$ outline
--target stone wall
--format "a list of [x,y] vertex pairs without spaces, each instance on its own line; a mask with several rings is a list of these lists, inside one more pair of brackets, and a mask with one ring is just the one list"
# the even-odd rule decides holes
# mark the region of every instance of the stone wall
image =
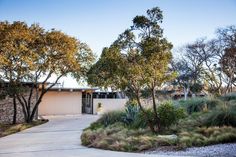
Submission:
[[[0,101],[0,124],[8,124],[12,123],[13,119],[14,106],[13,103],[13,98],[12,98],[8,96],[5,99],[1,100]],[[16,99],[17,105],[17,123],[25,122],[24,121],[24,115],[22,109],[22,107],[18,101]],[[36,100],[36,98],[34,93],[32,96],[32,105],[31,109],[33,108],[33,104]],[[28,101],[28,97],[26,97],[27,99]]]

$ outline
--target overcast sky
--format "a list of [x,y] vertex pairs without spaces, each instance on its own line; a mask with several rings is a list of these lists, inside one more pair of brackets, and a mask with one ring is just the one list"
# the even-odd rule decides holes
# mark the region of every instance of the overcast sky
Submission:
[[[118,35],[131,25],[133,17],[137,15],[144,15],[146,10],[156,6],[160,7],[163,12],[164,18],[163,22],[164,34],[167,39],[177,48],[184,44],[188,43],[202,37],[212,38],[216,29],[220,27],[224,27],[230,25],[236,25],[236,0],[36,0],[0,0],[0,20],[2,21],[7,20],[11,22],[14,21],[24,21],[29,24],[38,23],[43,27],[47,29],[55,28],[75,37],[88,44],[97,55],[99,56],[103,47],[108,46],[116,39]],[[67,80],[64,85],[74,86],[76,81],[71,82]]]

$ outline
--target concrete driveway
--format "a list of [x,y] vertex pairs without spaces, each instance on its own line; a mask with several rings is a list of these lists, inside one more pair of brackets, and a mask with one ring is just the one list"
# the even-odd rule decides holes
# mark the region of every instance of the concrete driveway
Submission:
[[92,148],[88,148],[81,145],[80,138],[83,129],[88,126],[91,122],[95,121],[98,117],[93,115],[81,115],[79,116],[73,116],[53,117],[49,117],[49,122],[45,124],[32,128],[26,130],[6,137],[0,138],[0,157],[105,157],[142,157],[156,157],[160,155],[153,155],[133,153],[116,152],[112,151],[102,150]]

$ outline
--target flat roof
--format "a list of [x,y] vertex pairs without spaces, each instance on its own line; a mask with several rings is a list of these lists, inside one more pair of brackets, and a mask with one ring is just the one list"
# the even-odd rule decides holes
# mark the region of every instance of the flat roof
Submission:
[[99,88],[70,88],[66,87],[68,88],[62,87],[54,87],[48,90],[51,91],[71,91],[69,92],[78,91],[94,91],[98,89]]

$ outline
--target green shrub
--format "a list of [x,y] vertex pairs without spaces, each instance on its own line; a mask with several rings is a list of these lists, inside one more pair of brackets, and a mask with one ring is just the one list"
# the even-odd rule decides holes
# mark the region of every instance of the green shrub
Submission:
[[89,127],[83,130],[91,129],[92,130],[96,130],[96,129],[104,127],[104,125],[100,122],[96,121],[96,122],[91,123]]
[[161,123],[161,127],[168,127],[173,124],[177,122],[178,120],[183,118],[187,116],[186,115],[183,108],[178,108],[174,107],[173,103],[170,101],[166,101],[168,102],[165,102],[159,105],[157,110],[159,118],[160,118]]
[[224,102],[219,99],[213,98],[207,98],[206,101],[208,111],[209,110],[213,110],[218,107],[222,107],[224,103]]
[[[138,113],[136,118],[134,122],[133,122],[131,127],[136,128],[146,128],[148,125],[148,119],[149,118],[149,119],[154,120],[153,117],[154,119],[154,113],[152,109],[146,109],[145,111],[147,115],[145,115],[145,114],[141,111]],[[147,116],[149,117],[147,118]]]
[[236,100],[236,92],[232,93],[229,93],[225,95],[220,97],[222,100],[227,101]]
[[[175,107],[171,101],[168,101],[161,104],[157,107],[157,113],[160,119],[161,123],[161,127],[165,128],[177,122],[178,120],[183,118],[186,117],[186,114],[184,109],[180,107]],[[137,115],[137,116],[132,124],[132,127],[135,128],[146,128],[148,125],[148,121],[147,116],[152,121],[154,121],[154,114],[153,109],[149,108],[150,109],[146,109],[145,111],[147,115],[145,115],[141,110]]]
[[187,113],[190,114],[194,113],[195,112],[200,112],[210,110],[214,110],[216,107],[224,105],[223,104],[223,103],[220,99],[210,98],[203,98],[195,97],[197,98],[193,98],[186,100],[180,100],[176,102],[174,102],[178,105],[176,106],[181,106],[185,108],[186,108]]
[[198,112],[203,110],[204,106],[206,103],[206,99],[204,98],[199,98],[195,97],[197,98],[193,98],[186,100],[180,100],[179,103],[180,105],[186,108],[188,114],[192,114],[194,112]]
[[194,113],[190,115],[186,118],[182,120],[179,121],[178,125],[172,126],[171,130],[175,132],[177,132],[181,130],[184,131],[191,131],[198,127],[202,127],[207,126],[205,127],[218,126],[216,127],[223,126],[231,126],[236,127],[236,106],[234,105],[227,105],[224,107],[219,107],[207,112],[200,112]]
[[225,107],[221,107],[217,109],[210,112],[204,116],[203,123],[206,126],[232,126],[236,127],[236,106],[227,105],[226,103]]
[[236,108],[236,100],[231,100],[227,102],[229,103],[228,104],[232,106],[235,106]]

